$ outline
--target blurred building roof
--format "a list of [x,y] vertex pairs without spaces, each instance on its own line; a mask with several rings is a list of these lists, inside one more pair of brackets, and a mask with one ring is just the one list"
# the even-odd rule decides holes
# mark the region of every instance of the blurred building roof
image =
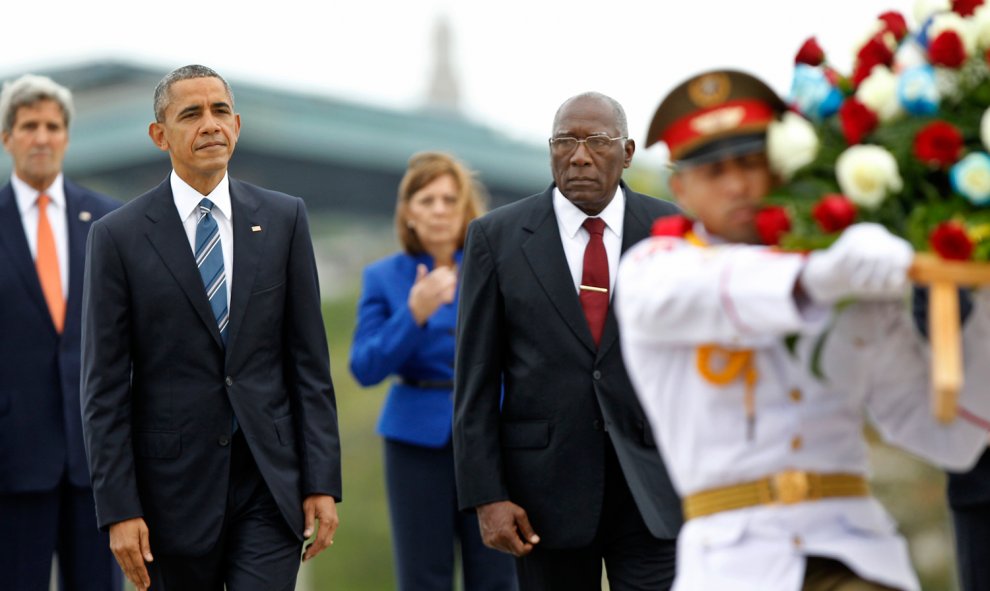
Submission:
[[[311,208],[334,208],[391,214],[395,191],[410,155],[421,150],[445,150],[457,156],[477,172],[498,205],[541,190],[551,181],[546,147],[517,140],[453,113],[429,109],[421,111],[400,111],[323,96],[293,92],[270,86],[242,83],[234,78],[231,83],[242,122],[241,138],[231,164],[232,174],[250,182],[304,197]],[[98,61],[37,71],[72,89],[77,110],[65,163],[66,173],[82,183],[122,199],[133,197],[163,180],[170,169],[167,156],[156,148],[146,134],[153,117],[151,94],[166,70],[119,61]],[[0,160],[0,179],[10,175],[10,157]],[[21,75],[21,71],[4,76],[4,80]]]

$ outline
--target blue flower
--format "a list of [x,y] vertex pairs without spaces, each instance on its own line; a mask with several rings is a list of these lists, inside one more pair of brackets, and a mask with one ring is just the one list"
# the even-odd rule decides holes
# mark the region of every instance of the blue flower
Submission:
[[968,155],[953,166],[950,170],[950,179],[953,189],[975,205],[982,206],[990,203],[990,155],[984,152],[976,152]]
[[932,115],[938,112],[940,100],[941,99],[936,81],[934,68],[929,65],[911,67],[900,74],[897,91],[899,100],[905,110],[914,115]]
[[937,12],[935,12],[928,16],[919,28],[915,36],[919,44],[927,51],[931,40],[929,36],[930,29]]
[[810,66],[805,64],[796,64],[790,95],[790,102],[806,117],[813,120],[819,121],[837,112],[843,100],[843,94],[829,80],[822,68]]

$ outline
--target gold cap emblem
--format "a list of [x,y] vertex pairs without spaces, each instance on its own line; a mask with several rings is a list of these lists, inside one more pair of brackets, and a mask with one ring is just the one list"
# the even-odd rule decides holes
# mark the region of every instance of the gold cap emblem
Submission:
[[707,108],[724,102],[730,94],[731,90],[731,83],[728,75],[722,72],[713,72],[699,77],[695,80],[691,82],[688,88],[688,94],[692,102],[700,108]]

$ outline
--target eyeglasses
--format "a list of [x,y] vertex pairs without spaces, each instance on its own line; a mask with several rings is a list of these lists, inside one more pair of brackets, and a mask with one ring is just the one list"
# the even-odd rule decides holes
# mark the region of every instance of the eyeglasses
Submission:
[[579,144],[584,143],[589,150],[599,154],[606,153],[610,148],[613,142],[617,140],[626,140],[628,136],[611,137],[604,135],[593,135],[583,139],[579,139],[566,136],[551,138],[549,140],[550,147],[553,152],[559,154],[569,154],[576,150]]

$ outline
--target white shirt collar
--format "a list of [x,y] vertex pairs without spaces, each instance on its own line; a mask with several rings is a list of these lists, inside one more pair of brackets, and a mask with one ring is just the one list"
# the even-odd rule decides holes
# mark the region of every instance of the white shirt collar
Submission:
[[600,217],[614,234],[620,238],[622,237],[624,213],[624,192],[621,187],[617,187],[615,194],[607,206],[596,216],[590,216],[572,203],[563,194],[555,185],[553,193],[553,207],[561,230],[568,238],[574,238],[588,217]]
[[695,234],[704,244],[712,246],[729,244],[729,241],[716,235],[709,233],[702,223],[696,220],[692,229]]
[[209,195],[204,196],[179,177],[177,173],[173,170],[170,176],[170,183],[175,204],[181,220],[185,220],[196,211],[199,204],[204,197],[210,199],[227,220],[232,220],[232,209],[229,188],[229,181],[227,173]]
[[[40,192],[18,177],[15,172],[11,176],[11,183],[20,214],[24,216],[26,211],[35,206]],[[52,203],[64,211],[65,205],[65,199],[63,183],[63,176],[61,171],[50,186],[43,192],[49,196]]]

